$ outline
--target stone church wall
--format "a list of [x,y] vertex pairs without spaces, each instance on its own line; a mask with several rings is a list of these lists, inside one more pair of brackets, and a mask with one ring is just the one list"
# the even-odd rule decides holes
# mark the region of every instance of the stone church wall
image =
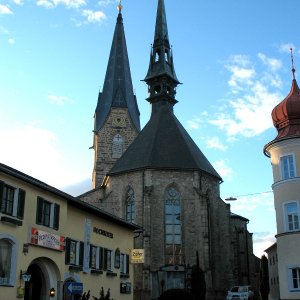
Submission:
[[[93,183],[93,188],[100,186],[105,176],[110,170],[114,164],[121,155],[128,147],[136,137],[138,133],[131,120],[127,108],[112,108],[110,113],[104,125],[98,132],[94,132],[94,160]],[[113,139],[117,134],[121,135],[124,141],[120,155],[113,155]]]

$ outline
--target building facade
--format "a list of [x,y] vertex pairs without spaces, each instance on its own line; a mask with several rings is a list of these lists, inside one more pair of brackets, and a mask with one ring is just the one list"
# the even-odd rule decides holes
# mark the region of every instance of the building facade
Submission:
[[78,294],[90,291],[91,296],[99,297],[100,288],[104,288],[105,293],[110,289],[111,298],[118,299],[133,299],[133,288],[134,284],[133,267],[129,262],[130,249],[133,249],[133,232],[137,227],[81,201],[21,172],[0,163],[0,295],[1,300],[9,300],[22,298],[26,300],[44,300],[48,299],[67,300],[78,299]]
[[264,148],[265,155],[269,157],[271,161],[273,174],[273,183],[272,187],[274,194],[274,202],[276,214],[277,232],[276,237],[278,262],[279,292],[278,298],[283,300],[290,299],[300,299],[300,258],[298,250],[300,246],[300,227],[299,223],[300,203],[300,179],[299,175],[300,171],[300,91],[295,76],[295,70],[293,65],[292,72],[293,77],[291,90],[287,97],[273,109],[272,114],[273,123],[279,133],[274,140],[267,144]]
[[[256,286],[255,259],[252,248],[252,236],[247,229],[248,219],[231,215],[230,206],[220,198],[220,186],[222,179],[186,131],[174,113],[174,107],[178,101],[176,99],[176,87],[180,83],[175,72],[173,53],[170,45],[164,0],[159,0],[158,4],[154,37],[147,74],[144,80],[148,86],[148,101],[152,108],[152,113],[149,121],[133,140],[126,150],[114,163],[106,174],[102,184],[95,189],[80,196],[82,200],[99,207],[118,217],[142,227],[143,231],[135,240],[135,248],[145,249],[144,264],[135,266],[135,275],[134,298],[144,300],[157,299],[164,290],[175,288],[189,288],[189,275],[192,266],[196,265],[198,256],[200,267],[204,273],[208,300],[217,299],[224,299],[228,289],[233,285],[251,285]],[[104,122],[104,129],[110,131],[109,117]],[[116,27],[120,25],[120,10]],[[107,64],[111,64],[112,56]],[[109,151],[113,155],[113,147]],[[241,230],[240,234],[234,230]]]

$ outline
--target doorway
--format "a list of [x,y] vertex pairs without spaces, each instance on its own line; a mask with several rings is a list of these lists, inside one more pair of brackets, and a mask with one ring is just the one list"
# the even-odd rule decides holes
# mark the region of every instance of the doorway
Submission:
[[41,269],[37,264],[31,264],[28,268],[27,273],[31,275],[31,277],[30,281],[25,283],[25,291],[24,300],[32,300],[43,299],[43,293],[45,296],[45,289],[46,287],[45,282],[45,278]]
[[58,283],[60,280],[60,273],[57,266],[53,261],[48,258],[44,257],[40,257],[32,261],[27,270],[26,273],[31,275],[30,281],[25,283],[25,287],[24,300],[49,300],[49,294],[50,290],[54,290],[54,296],[50,299],[56,300],[61,299],[58,295]]

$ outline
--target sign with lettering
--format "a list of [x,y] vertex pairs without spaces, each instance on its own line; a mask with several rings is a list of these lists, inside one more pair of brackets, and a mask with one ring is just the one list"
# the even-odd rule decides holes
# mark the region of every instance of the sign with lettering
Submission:
[[131,263],[136,264],[144,263],[144,249],[132,249],[131,252]]
[[79,294],[81,295],[83,291],[83,284],[78,282],[67,282],[66,284],[67,290],[67,294],[70,295],[74,295]]
[[65,245],[65,237],[56,235],[51,233],[36,229],[37,228],[32,228],[31,231],[31,238],[30,240],[31,244],[36,245],[47,248],[62,251],[64,251]]
[[107,237],[112,238],[113,238],[113,233],[111,233],[102,229],[96,228],[98,227],[93,227],[93,232]]

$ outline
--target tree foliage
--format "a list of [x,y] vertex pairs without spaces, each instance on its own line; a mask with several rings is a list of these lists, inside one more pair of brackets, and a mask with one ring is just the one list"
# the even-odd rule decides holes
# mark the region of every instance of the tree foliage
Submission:
[[268,300],[269,288],[269,283],[268,264],[268,260],[264,254],[261,258],[260,269],[260,275],[259,292],[260,300]]

